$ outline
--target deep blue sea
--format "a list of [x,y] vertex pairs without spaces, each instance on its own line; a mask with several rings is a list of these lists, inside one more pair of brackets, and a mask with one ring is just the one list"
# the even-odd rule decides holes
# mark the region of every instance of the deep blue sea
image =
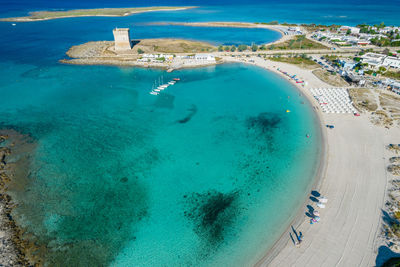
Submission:
[[398,15],[400,12],[400,0],[385,0],[381,1],[365,0],[338,0],[326,1],[308,0],[304,1],[290,0],[278,1],[280,0],[251,0],[247,1],[237,0],[205,0],[201,1],[195,0],[143,0],[139,1],[121,0],[114,1],[98,0],[88,0],[86,1],[74,0],[67,1],[63,0],[1,0],[0,16],[6,16],[23,15],[30,11],[56,9],[90,8],[105,7],[121,7],[167,5],[183,5],[200,6],[199,9],[185,11],[174,14],[170,13],[160,14],[155,15],[149,14],[144,16],[151,20],[162,21],[235,21],[258,22],[265,22],[276,20],[280,22],[297,23],[345,24],[350,25],[356,25],[360,23],[367,23],[374,24],[384,22],[388,25],[400,25],[400,19]]
[[[175,12],[154,12],[119,18],[70,18],[12,25],[7,22],[0,22],[0,31],[3,37],[0,43],[0,124],[31,134],[37,145],[30,167],[28,182],[22,190],[9,192],[18,205],[13,214],[17,223],[35,237],[36,242],[46,248],[45,260],[51,266],[250,266],[264,255],[288,225],[311,188],[320,155],[320,132],[312,109],[305,98],[283,78],[254,66],[231,64],[167,73],[161,70],[99,66],[72,66],[58,63],[70,46],[93,40],[111,40],[113,27],[130,27],[134,38],[168,37],[203,40],[216,44],[266,43],[278,39],[277,33],[259,29],[203,28],[175,26],[149,26],[148,23],[160,21],[278,21],[356,24],[360,22],[377,22],[398,23],[396,0],[385,5],[351,3],[249,2],[245,5],[232,1],[228,3],[203,1],[201,8]],[[113,1],[1,1],[1,16],[23,15],[30,11],[49,9],[161,5],[200,5],[190,1]],[[161,77],[165,80],[178,76],[182,80],[157,97],[149,94],[153,83]]]

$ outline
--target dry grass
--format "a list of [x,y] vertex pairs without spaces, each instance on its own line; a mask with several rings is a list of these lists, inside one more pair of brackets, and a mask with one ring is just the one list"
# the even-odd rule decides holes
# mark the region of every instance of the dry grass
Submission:
[[374,124],[389,127],[397,125],[400,125],[400,97],[391,92],[385,90],[377,89],[353,88],[348,90],[354,105],[359,111],[364,112],[371,112],[371,120]]
[[312,72],[314,75],[324,82],[330,85],[340,87],[346,87],[350,85],[339,75],[337,74],[332,74],[326,71],[321,69],[317,69]]
[[133,46],[132,50],[124,51],[117,54],[114,50],[114,42],[112,41],[89,42],[81,45],[71,47],[66,54],[72,58],[116,58],[121,60],[125,59],[132,59],[140,57],[138,53],[138,48],[146,53],[168,53],[172,54],[177,53],[191,53],[212,52],[216,50],[216,47],[204,42],[200,42],[175,39],[146,39],[139,41]]
[[272,50],[295,50],[304,49],[308,50],[313,49],[327,49],[329,48],[319,43],[314,41],[307,38],[303,35],[298,35],[300,36],[296,36],[292,39],[267,46],[267,49]]
[[144,39],[137,44],[133,47],[133,51],[137,53],[137,49],[142,49],[146,53],[152,53],[156,52],[163,53],[194,53],[209,52],[213,52],[217,50],[217,48],[205,42],[193,41],[177,39]]
[[299,56],[297,57],[271,57],[267,59],[274,61],[287,63],[296,65],[302,68],[307,69],[313,69],[319,66],[319,65],[312,60],[307,58],[304,58]]
[[378,104],[374,95],[372,91],[368,89],[362,88],[352,88],[348,90],[351,100],[352,98],[353,104],[359,111],[364,112],[362,111],[372,112],[376,111],[378,107]]

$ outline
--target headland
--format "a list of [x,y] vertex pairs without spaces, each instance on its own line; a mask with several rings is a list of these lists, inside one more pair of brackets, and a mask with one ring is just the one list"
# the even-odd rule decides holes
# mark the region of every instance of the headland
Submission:
[[92,17],[96,16],[109,17],[120,17],[147,12],[164,11],[175,11],[196,8],[195,6],[184,6],[180,7],[172,6],[158,6],[156,7],[147,7],[125,8],[112,8],[90,9],[81,9],[61,11],[38,11],[29,13],[29,16],[19,17],[4,18],[0,18],[0,21],[19,22],[27,22],[47,20],[63,18],[84,17]]

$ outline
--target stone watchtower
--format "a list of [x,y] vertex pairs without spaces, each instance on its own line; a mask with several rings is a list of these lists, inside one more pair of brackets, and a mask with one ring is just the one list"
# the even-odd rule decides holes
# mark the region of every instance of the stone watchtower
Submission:
[[118,51],[129,50],[132,48],[131,43],[130,36],[130,32],[129,28],[115,28],[113,31],[114,38],[115,42],[115,51]]

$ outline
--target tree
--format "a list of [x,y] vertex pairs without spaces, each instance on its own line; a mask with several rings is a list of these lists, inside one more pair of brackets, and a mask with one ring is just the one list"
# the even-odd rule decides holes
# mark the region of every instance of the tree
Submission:
[[256,44],[252,44],[251,49],[254,53],[255,52],[258,50],[258,46]]
[[142,49],[138,48],[137,51],[138,54],[143,54],[144,52]]
[[266,46],[264,44],[260,46],[259,49],[262,50],[266,50]]
[[219,52],[223,52],[223,46],[221,44],[219,47],[218,45],[218,50]]
[[224,49],[224,51],[229,52],[230,51],[230,47],[229,46],[225,46]]
[[234,45],[232,45],[230,50],[231,52],[235,52],[236,50],[236,46]]
[[383,54],[388,55],[389,55],[390,51],[388,48],[386,48],[383,50]]
[[351,29],[347,30],[346,34],[349,35],[351,34],[351,30],[349,30]]
[[248,46],[243,44],[238,46],[238,51],[241,52],[247,50],[248,47],[246,47]]

